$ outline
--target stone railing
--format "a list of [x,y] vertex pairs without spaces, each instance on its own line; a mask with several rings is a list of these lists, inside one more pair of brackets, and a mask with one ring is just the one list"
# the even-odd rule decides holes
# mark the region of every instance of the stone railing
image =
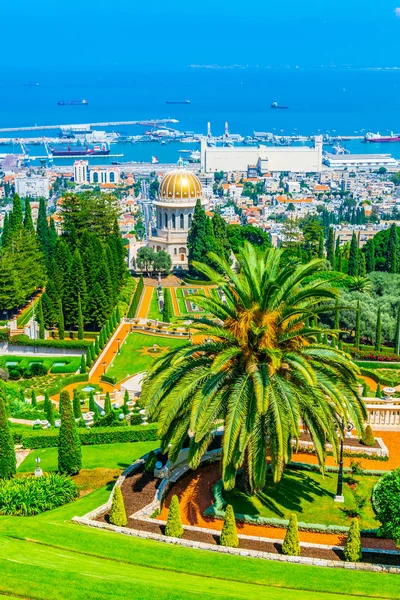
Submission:
[[400,399],[394,398],[392,402],[389,403],[377,398],[373,399],[366,397],[365,401],[368,414],[368,423],[373,430],[385,430],[400,431]]

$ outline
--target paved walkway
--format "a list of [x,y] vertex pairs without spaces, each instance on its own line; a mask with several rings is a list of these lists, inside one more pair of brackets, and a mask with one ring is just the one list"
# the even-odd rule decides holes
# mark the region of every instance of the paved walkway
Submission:
[[152,296],[154,288],[149,286],[145,286],[141,297],[141,301],[138,308],[137,318],[141,318],[146,319],[150,306]]

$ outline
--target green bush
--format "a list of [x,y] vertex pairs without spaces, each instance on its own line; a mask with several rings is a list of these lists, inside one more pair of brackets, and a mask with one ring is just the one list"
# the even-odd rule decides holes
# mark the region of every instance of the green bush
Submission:
[[109,384],[114,385],[118,382],[117,381],[116,377],[112,376],[108,376],[104,374],[101,377],[101,381],[105,382],[106,383],[111,383]]
[[42,512],[54,509],[77,498],[78,494],[78,490],[76,484],[68,477],[54,473],[52,473],[39,477],[34,476],[19,478],[14,478],[10,480],[0,480],[0,515],[27,516],[37,515]]
[[183,528],[181,520],[180,511],[180,507],[179,500],[177,495],[173,495],[170,504],[169,508],[167,521],[165,529],[165,535],[171,537],[182,538],[183,534]]
[[122,493],[120,487],[115,487],[112,500],[112,504],[109,517],[109,522],[116,526],[120,526],[125,527],[127,523],[127,518]]
[[104,410],[106,414],[107,414],[111,413],[112,409],[110,396],[109,392],[106,392],[106,394],[104,404]]
[[380,530],[382,534],[396,540],[400,540],[400,467],[384,475],[377,483],[374,489],[372,497],[373,501],[373,505],[377,518],[381,524]]
[[7,479],[16,474],[16,458],[14,448],[14,444],[12,435],[10,431],[5,402],[5,398],[0,387],[0,481],[2,478]]
[[358,562],[362,560],[362,555],[359,522],[357,518],[353,518],[351,522],[349,533],[347,537],[345,546],[344,551],[345,560],[351,562]]
[[47,374],[48,370],[44,364],[40,362],[34,362],[30,367],[30,371],[32,372],[33,376],[43,376]]
[[145,462],[144,470],[149,473],[153,473],[154,471],[157,460],[157,457],[153,450],[148,455]]
[[72,406],[68,391],[63,391],[60,395],[60,404],[61,424],[59,434],[58,457],[58,469],[60,473],[71,474],[76,474],[80,471],[82,463],[82,457],[80,439],[74,418]]
[[53,366],[50,371],[50,372],[54,374],[73,373],[77,370],[73,365],[69,364],[61,366]]
[[370,425],[367,425],[364,432],[362,439],[362,444],[369,447],[373,447],[375,444],[375,439],[371,428]]
[[296,514],[292,513],[289,520],[289,524],[286,533],[285,538],[282,545],[282,553],[286,555],[295,556],[300,556],[300,542],[299,538],[297,517]]
[[[128,427],[93,427],[89,430],[85,429],[79,430],[79,435],[82,445],[93,445],[117,443],[128,443],[142,441],[155,441],[158,439],[157,430],[157,424],[150,424],[146,426],[141,425]],[[59,443],[59,434],[53,429],[48,430],[26,431],[23,435],[20,442],[24,448],[35,449],[53,447],[57,447]]]
[[220,541],[221,546],[236,548],[239,546],[239,543],[236,526],[236,521],[232,505],[227,505],[225,513],[225,517],[223,527],[221,532]]
[[143,290],[144,286],[143,276],[141,275],[140,277],[134,294],[128,312],[128,318],[134,318],[138,307]]
[[87,346],[91,344],[91,340],[57,340],[53,339],[39,340],[41,339],[34,340],[30,339],[27,335],[23,334],[19,334],[10,338],[10,344],[15,345],[29,346],[36,347],[47,347],[69,349],[81,349],[86,350]]

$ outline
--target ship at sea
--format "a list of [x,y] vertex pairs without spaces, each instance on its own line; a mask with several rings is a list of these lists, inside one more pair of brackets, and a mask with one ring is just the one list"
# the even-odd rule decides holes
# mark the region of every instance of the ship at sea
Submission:
[[185,100],[183,101],[166,101],[166,104],[190,104],[190,100]]
[[86,145],[73,144],[57,145],[50,146],[51,153],[54,157],[93,156],[105,156],[110,153],[110,149],[107,143],[102,144]]
[[368,132],[365,136],[364,138],[364,142],[369,143],[377,143],[396,142],[400,142],[400,134],[395,134],[391,131],[390,135],[382,136],[379,132],[375,134],[375,133]]
[[68,101],[60,100],[57,102],[57,105],[62,106],[70,105],[74,106],[79,105],[84,105],[84,106],[88,105],[88,103],[87,99],[83,99],[81,100],[72,100]]
[[275,100],[270,106],[270,108],[275,109],[288,109],[288,106],[278,104],[277,100],[276,102]]

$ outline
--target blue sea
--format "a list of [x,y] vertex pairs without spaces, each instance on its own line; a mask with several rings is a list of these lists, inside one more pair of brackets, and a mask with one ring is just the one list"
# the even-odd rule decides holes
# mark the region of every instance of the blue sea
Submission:
[[[400,132],[400,70],[366,70],[323,68],[314,69],[245,67],[224,68],[162,67],[153,66],[124,68],[115,66],[55,70],[44,66],[36,69],[4,69],[0,87],[0,127],[154,119],[171,117],[179,120],[175,127],[186,132],[206,133],[208,120],[214,135],[222,135],[227,120],[230,132],[251,135],[256,131],[268,131],[285,134],[315,134],[328,132],[343,135],[364,135],[367,130],[383,133]],[[169,143],[165,145],[144,143],[140,144],[117,144],[112,146],[112,152],[125,154],[117,160],[149,161],[154,154],[161,163],[178,161],[179,149],[192,149],[188,144]],[[389,153],[400,159],[400,144],[365,144],[355,141],[343,143],[351,152],[374,153]],[[115,126],[107,129],[130,135],[143,133],[149,127],[131,126]],[[59,100],[79,100],[88,99],[88,106],[57,106]],[[38,136],[42,132],[0,133],[1,137]],[[273,100],[289,106],[289,110],[271,110],[270,105]],[[190,99],[190,104],[167,105],[166,101],[177,101]],[[0,152],[5,152],[4,146],[0,146]],[[50,130],[45,135],[55,135]]]

